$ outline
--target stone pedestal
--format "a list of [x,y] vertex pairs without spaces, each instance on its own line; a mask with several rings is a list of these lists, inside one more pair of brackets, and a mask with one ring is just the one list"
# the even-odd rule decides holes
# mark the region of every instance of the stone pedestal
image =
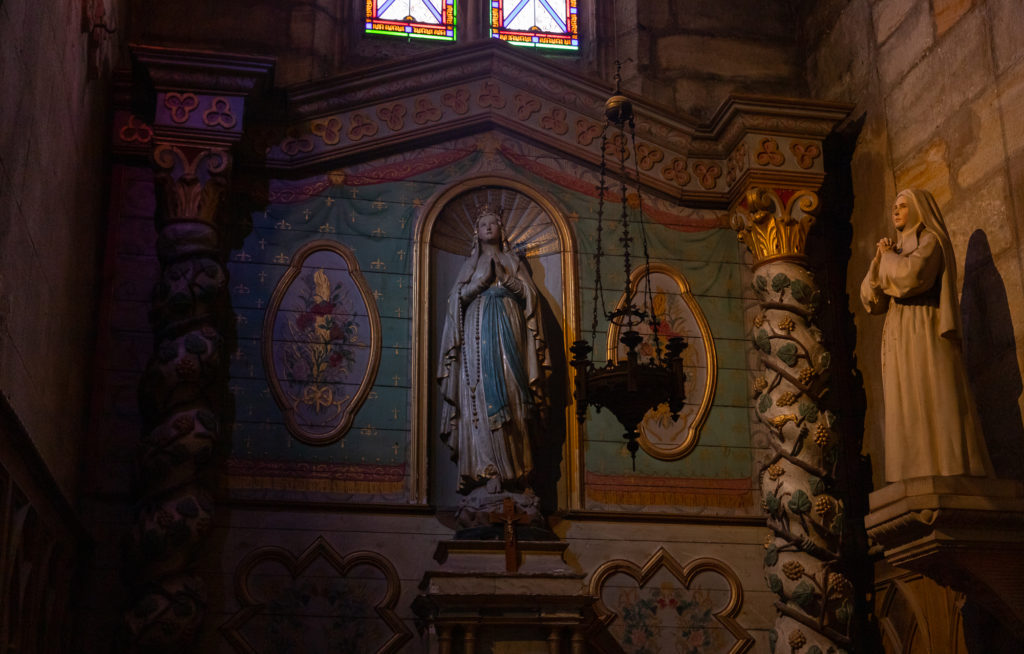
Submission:
[[868,535],[884,548],[885,557],[891,564],[925,574],[942,584],[965,593],[971,599],[985,607],[1018,635],[1024,634],[1024,485],[1016,481],[969,477],[920,477],[891,484],[869,495],[870,512],[865,519]]
[[433,651],[443,654],[470,654],[494,651],[513,653],[582,654],[592,652],[620,652],[597,618],[593,608],[594,600],[583,583],[584,574],[565,562],[568,543],[561,541],[521,541],[516,544],[519,565],[516,572],[506,571],[506,549],[503,541],[450,540],[441,542],[435,553],[440,569],[426,572],[420,584],[421,593],[413,603],[413,609],[430,631]]

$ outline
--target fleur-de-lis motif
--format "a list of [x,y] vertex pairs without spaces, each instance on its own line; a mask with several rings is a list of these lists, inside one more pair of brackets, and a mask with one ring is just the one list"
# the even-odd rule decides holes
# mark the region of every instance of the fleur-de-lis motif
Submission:
[[314,121],[311,127],[311,131],[314,135],[319,136],[325,145],[333,146],[339,144],[341,137],[341,131],[343,127],[342,121],[337,117],[331,117],[325,120]]
[[128,119],[125,125],[121,127],[118,133],[120,140],[127,143],[134,142],[145,144],[151,141],[153,134],[152,128],[144,122],[133,115],[129,115]]
[[764,166],[768,165],[777,166],[782,166],[785,160],[784,155],[778,150],[778,142],[772,138],[765,138],[761,140],[761,148],[755,157],[758,164]]
[[684,186],[690,182],[691,176],[687,169],[687,162],[685,158],[674,157],[671,162],[662,167],[661,172],[662,177],[666,180]]
[[601,133],[601,126],[582,119],[578,119],[576,123],[577,143],[583,146],[589,146]]
[[637,146],[638,166],[641,170],[648,171],[652,169],[655,165],[664,159],[664,152],[657,148],[642,143]]
[[810,169],[814,164],[815,159],[821,155],[821,150],[818,145],[811,143],[803,143],[795,142],[790,145],[790,149],[796,157],[796,161],[798,166],[803,169]]
[[566,112],[562,107],[555,106],[545,115],[541,117],[540,124],[542,128],[552,131],[556,134],[563,135],[568,132],[568,125],[566,121]]
[[203,113],[203,121],[207,126],[214,127],[219,127],[230,130],[236,126],[237,122],[237,117],[233,114],[231,106],[228,100],[222,97],[216,97],[212,100],[210,109]]
[[447,107],[451,108],[457,115],[462,115],[468,112],[469,108],[469,91],[463,88],[460,88],[442,93],[442,104]]
[[429,122],[436,122],[440,120],[443,113],[440,108],[436,107],[430,98],[425,96],[416,99],[414,107],[415,111],[413,118],[418,125],[423,125]]
[[406,107],[401,103],[397,102],[387,106],[382,106],[378,108],[377,113],[378,118],[383,121],[391,131],[398,131],[404,129],[404,119],[406,115]]
[[478,104],[483,108],[487,108],[492,107],[496,109],[500,109],[506,107],[506,101],[497,84],[491,81],[487,81],[482,84],[481,91],[478,97]]
[[360,112],[353,115],[351,119],[351,125],[348,132],[349,140],[358,141],[364,137],[368,137],[376,135],[378,131],[378,125],[364,114]]
[[524,93],[520,93],[515,96],[515,110],[517,119],[522,120],[527,120],[541,109],[541,104],[539,100]]
[[196,95],[192,93],[188,93],[168,92],[165,96],[164,101],[164,105],[170,112],[170,116],[173,122],[178,123],[183,123],[187,121],[192,111],[198,107],[199,101]]
[[709,162],[700,162],[694,165],[693,170],[697,177],[698,181],[703,188],[710,190],[714,188],[717,184],[717,179],[721,176],[722,172],[721,168],[718,164]]

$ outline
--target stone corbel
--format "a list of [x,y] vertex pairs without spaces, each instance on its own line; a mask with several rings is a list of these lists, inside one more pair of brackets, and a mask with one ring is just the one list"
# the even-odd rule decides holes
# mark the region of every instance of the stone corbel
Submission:
[[883,548],[886,560],[896,566],[918,572],[967,595],[968,599],[978,602],[1020,637],[1024,635],[1024,486],[1019,481],[954,476],[950,477],[920,477],[890,484],[869,495],[870,512],[865,519],[868,535]]
[[212,486],[218,456],[226,450],[225,424],[227,360],[222,354],[223,336],[221,308],[225,302],[227,281],[219,205],[228,183],[232,160],[231,146],[241,138],[246,99],[268,82],[273,60],[224,54],[173,51],[156,48],[134,48],[135,60],[152,81],[156,112],[145,121],[129,114],[116,133],[128,153],[150,146],[157,180],[157,253],[162,275],[154,290],[151,311],[155,348],[144,374],[139,393],[144,432],[140,446],[138,513],[129,540],[132,605],[125,617],[129,652],[190,652],[204,617],[206,596],[204,579],[194,570],[196,556],[205,541],[213,517]]

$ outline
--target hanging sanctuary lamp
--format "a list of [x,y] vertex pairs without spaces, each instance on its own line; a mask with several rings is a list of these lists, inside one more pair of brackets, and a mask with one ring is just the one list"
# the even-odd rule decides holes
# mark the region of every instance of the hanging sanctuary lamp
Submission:
[[[619,64],[616,60],[615,93],[605,103],[606,120],[601,137],[601,159],[598,198],[596,249],[593,260],[596,275],[590,340],[596,342],[599,305],[610,326],[618,327],[619,341],[625,348],[625,357],[617,356],[618,348],[609,348],[609,358],[603,366],[595,365],[589,357],[594,347],[586,339],[575,340],[570,350],[573,355],[571,363],[576,372],[574,394],[579,422],[583,424],[589,406],[609,409],[627,431],[623,434],[635,469],[640,435],[638,429],[647,411],[667,402],[674,421],[683,407],[685,377],[681,355],[686,346],[683,337],[670,337],[663,350],[659,332],[660,322],[653,308],[649,275],[644,275],[645,287],[632,283],[632,229],[639,233],[645,270],[649,268],[648,244],[644,225],[635,134],[635,118],[631,101],[621,94]],[[615,310],[607,311],[603,299],[602,261],[605,257],[602,241],[606,204],[614,206],[617,202],[619,217],[619,242],[622,246],[625,277],[623,300]],[[637,330],[645,324],[649,326],[653,355],[644,358],[638,348],[646,338]],[[611,192],[612,181],[609,167],[617,174],[619,181],[618,198]],[[635,194],[631,198],[627,187],[629,182],[636,182]],[[634,164],[630,171],[625,164],[631,156]]]

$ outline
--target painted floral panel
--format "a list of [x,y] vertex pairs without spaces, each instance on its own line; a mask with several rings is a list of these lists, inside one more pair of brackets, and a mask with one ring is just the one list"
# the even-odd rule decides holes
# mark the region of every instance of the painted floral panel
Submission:
[[311,652],[333,652],[339,654],[363,654],[376,651],[392,637],[392,631],[374,610],[378,600],[387,591],[387,584],[378,571],[365,565],[353,570],[350,578],[338,578],[332,569],[323,575],[307,574],[297,579],[284,576],[269,576],[251,575],[249,586],[262,601],[263,609],[249,620],[240,631],[252,651],[270,654],[297,654]]
[[376,374],[380,351],[380,327],[376,307],[354,259],[348,250],[338,244],[321,242],[308,245],[295,255],[292,266],[279,283],[269,308],[265,330],[270,336],[265,354],[268,372],[275,397],[285,416],[290,431],[301,440],[314,443],[332,442],[345,433],[366,396]]
[[657,654],[670,652],[674,654],[708,654],[729,652],[735,642],[734,638],[713,615],[727,599],[714,589],[698,587],[693,589],[684,588],[679,581],[667,573],[663,573],[643,587],[637,588],[633,580],[624,580],[622,587],[612,581],[605,587],[604,602],[619,616],[608,628],[627,654]]

